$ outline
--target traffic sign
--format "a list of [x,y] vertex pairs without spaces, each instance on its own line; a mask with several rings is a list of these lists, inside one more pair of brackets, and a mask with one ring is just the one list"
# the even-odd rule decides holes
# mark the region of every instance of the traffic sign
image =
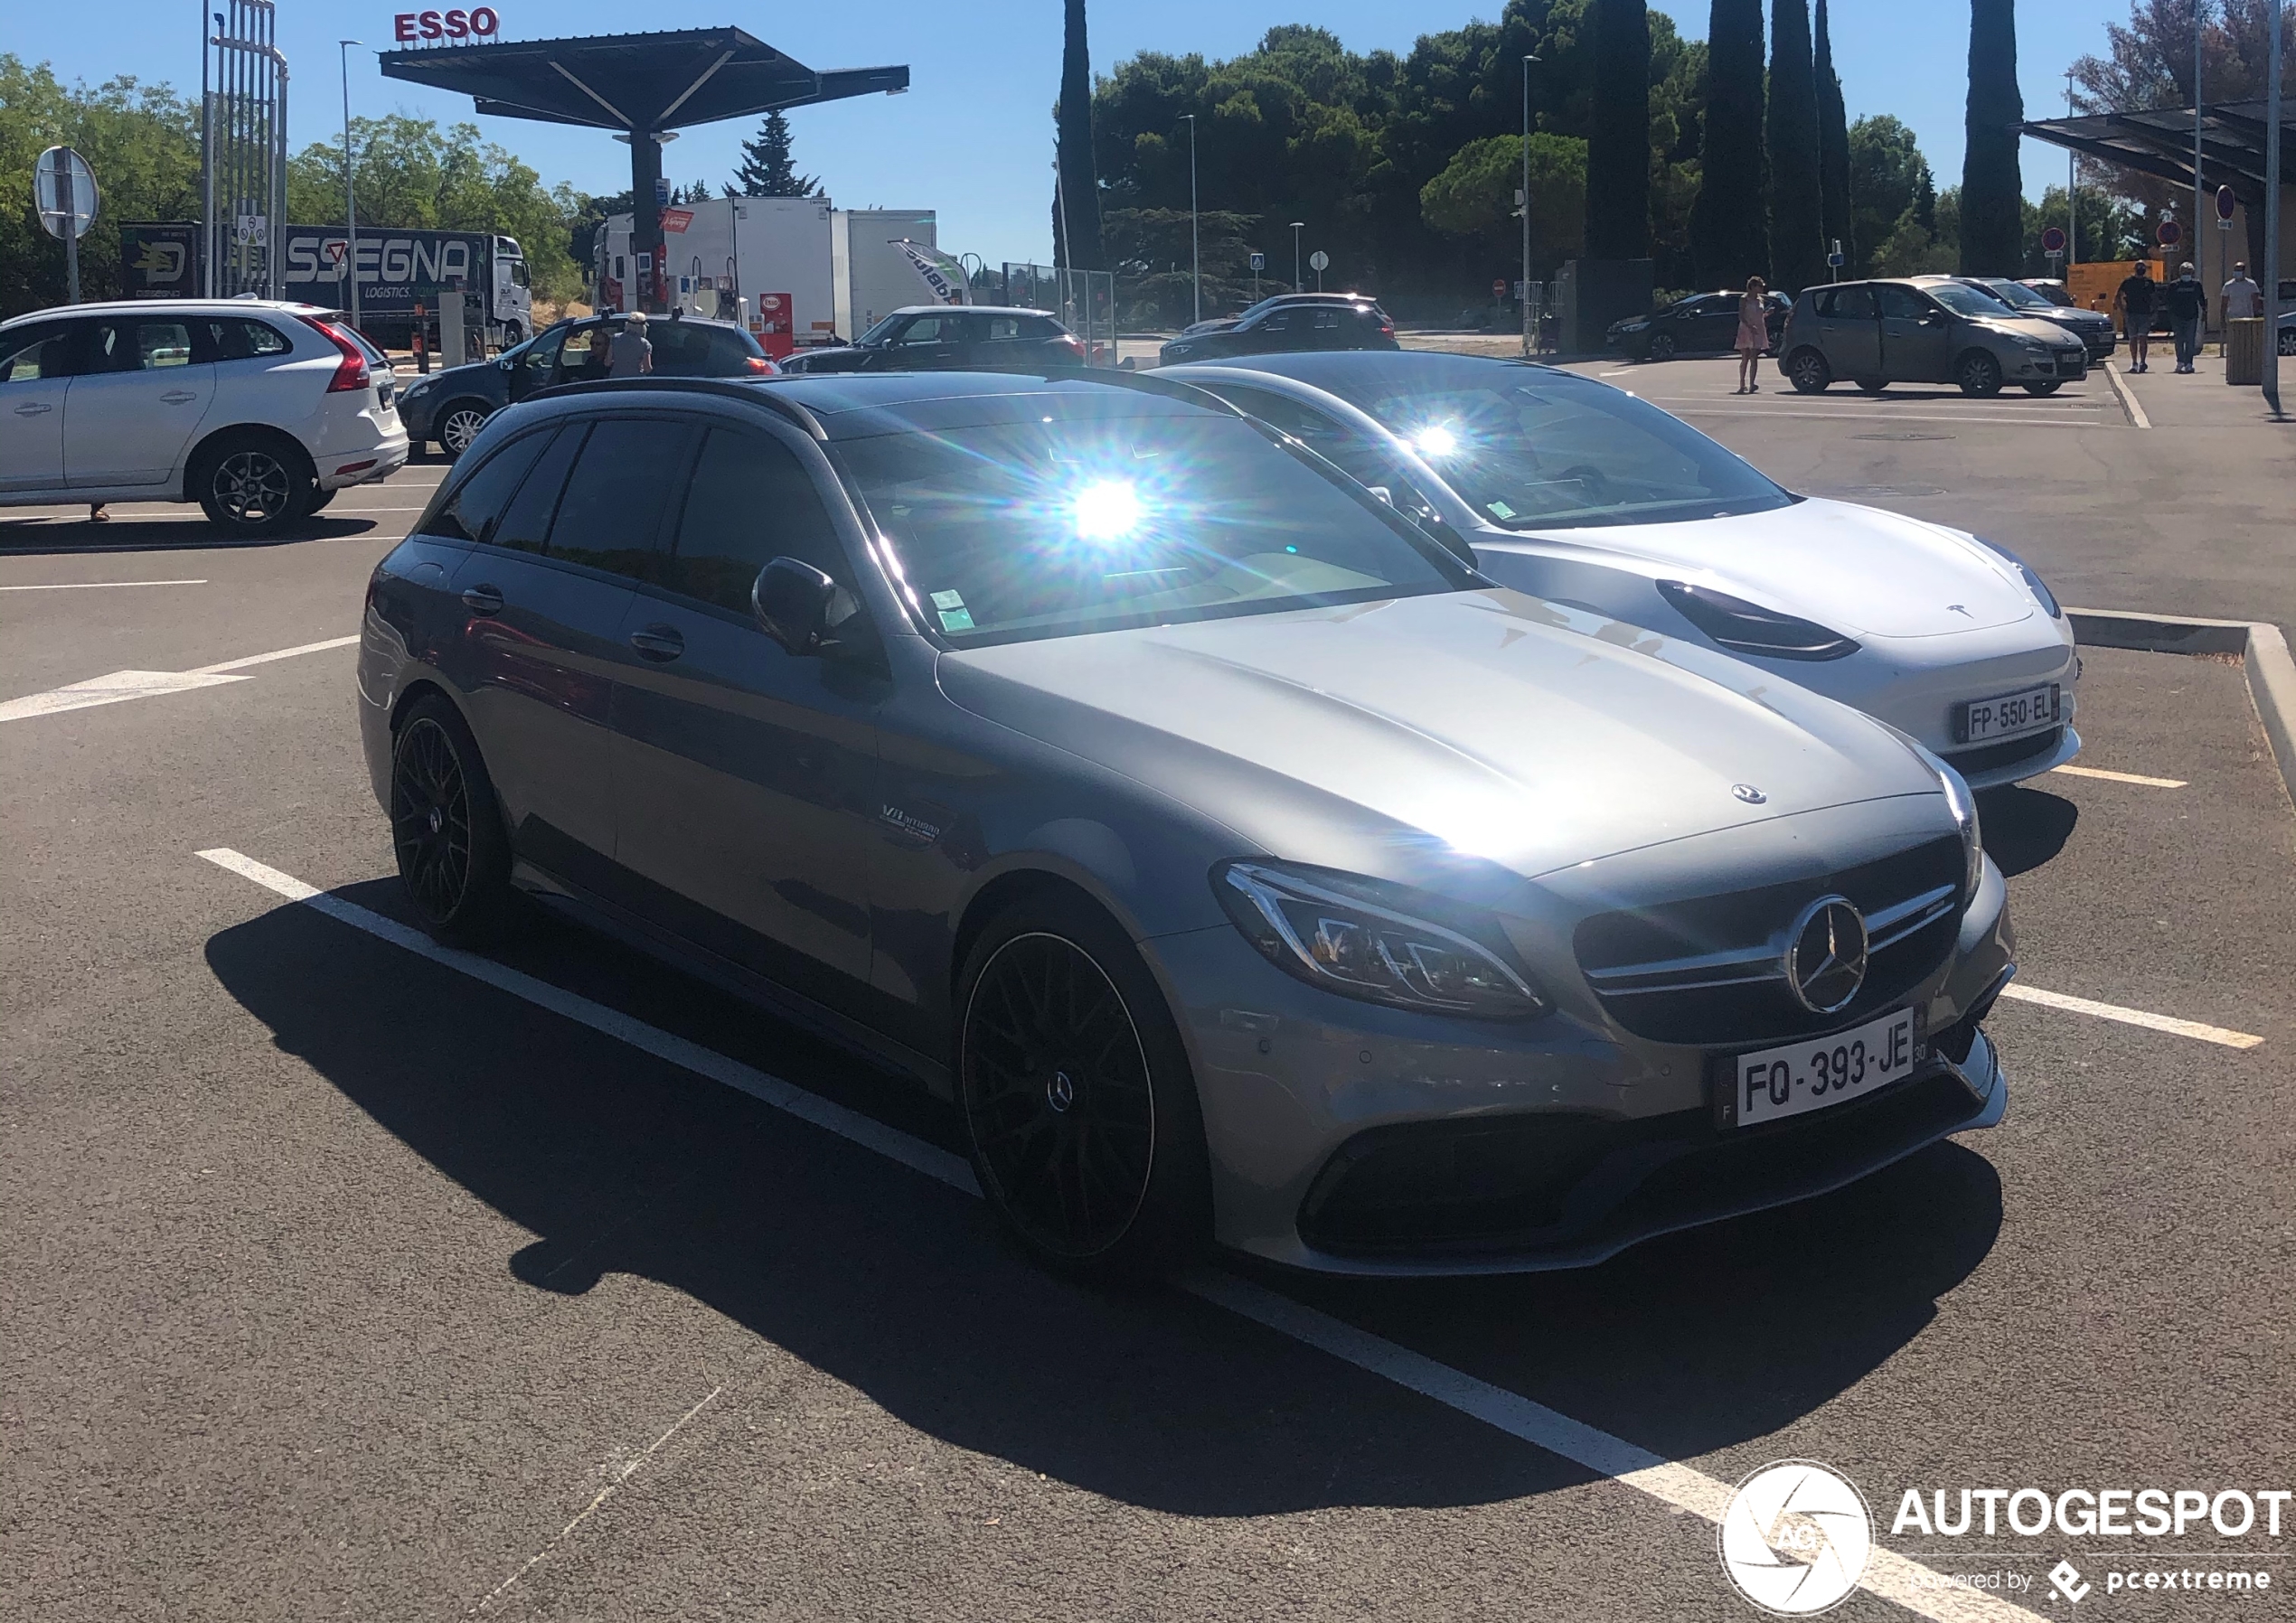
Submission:
[[1311,255],[1308,262],[1311,268],[1320,273],[1329,267],[1330,258],[1326,252],[1319,249]]
[[2065,233],[2062,229],[2052,225],[2045,229],[2041,236],[2041,242],[2044,252],[2048,255],[2058,255],[2064,252],[2067,240]]
[[1256,273],[1265,270],[1266,255],[1260,251],[1252,251],[1249,256],[1249,268]]
[[1506,298],[1509,289],[1509,282],[1504,278],[1494,278],[1491,285],[1491,291],[1494,300],[1502,300]]
[[2229,226],[2237,206],[2237,201],[2230,185],[2221,185],[2215,195],[2216,211],[2220,223]]
[[2173,248],[2181,240],[2181,228],[2178,222],[2172,219],[2163,219],[2160,223],[2157,232],[2157,239],[2163,248]]
[[72,148],[59,145],[47,148],[35,162],[34,199],[42,229],[60,240],[66,239],[69,220],[71,239],[84,237],[96,217],[99,200],[95,178],[84,159]]

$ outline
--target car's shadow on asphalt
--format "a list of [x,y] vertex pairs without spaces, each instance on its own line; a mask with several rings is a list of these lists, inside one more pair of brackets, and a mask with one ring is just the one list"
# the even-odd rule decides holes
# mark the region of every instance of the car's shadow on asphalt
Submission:
[[273,535],[252,537],[227,535],[195,518],[152,520],[114,519],[99,524],[85,520],[0,519],[0,557],[131,551],[199,550],[271,548],[314,540],[344,539],[364,535],[379,528],[376,521],[367,518],[314,516]]
[[[1421,1506],[1493,1502],[1586,1481],[1579,1468],[1174,1290],[1100,1293],[1053,1280],[1014,1252],[979,1202],[767,1107],[294,904],[212,936],[205,956],[221,985],[296,1055],[427,1163],[537,1238],[500,1262],[523,1287],[580,1298],[608,1271],[646,1277],[684,1292],[933,1436],[1125,1502],[1191,1515],[1262,1515],[1338,1504]],[[1774,1432],[1837,1396],[1898,1354],[1990,1250],[2001,1221],[2001,1187],[1989,1161],[1949,1142],[1824,1199],[1649,1243],[1596,1270],[1518,1278],[1397,1282],[1331,1281],[1254,1270],[1276,1288],[1653,1450],[1679,1459]],[[506,948],[507,961],[946,1145],[955,1127],[946,1109],[823,1046],[621,947],[551,928]],[[396,912],[395,887],[372,883],[343,893],[376,912]],[[500,1336],[475,1328],[462,1357],[502,1356]],[[607,1324],[611,1291],[579,1334],[628,1334]]]
[[2012,877],[2034,869],[2055,858],[2071,840],[2079,820],[2078,808],[2071,802],[2050,793],[2024,785],[2012,785],[1983,792],[1977,796],[1981,834],[1987,850],[2005,877]]

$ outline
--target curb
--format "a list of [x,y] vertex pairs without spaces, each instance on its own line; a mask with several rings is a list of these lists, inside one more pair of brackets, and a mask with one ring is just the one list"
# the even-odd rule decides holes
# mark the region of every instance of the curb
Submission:
[[2065,609],[2079,644],[2180,654],[2230,654],[2241,658],[2248,689],[2284,785],[2296,801],[2296,666],[2282,632],[2272,624],[2069,608]]

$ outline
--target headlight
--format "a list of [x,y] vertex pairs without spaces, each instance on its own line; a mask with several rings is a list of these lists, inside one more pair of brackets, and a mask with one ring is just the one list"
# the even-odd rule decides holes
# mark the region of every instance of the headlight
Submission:
[[1523,1019],[1547,1012],[1548,1003],[1502,958],[1497,924],[1486,915],[1406,887],[1329,870],[1281,868],[1266,863],[1237,861],[1221,865],[1211,875],[1215,893],[1236,925],[1270,962],[1305,982],[1343,995],[1419,1011],[1494,1020]]
[[1931,756],[1935,766],[1950,808],[1961,834],[1965,855],[1964,901],[1973,899],[1981,878],[1983,850],[1979,816],[1973,795],[1958,771]]
[[2064,618],[2063,610],[2053,594],[2038,575],[2012,551],[1979,535],[1973,538],[1980,544],[2012,564],[2036,599],[2053,618]]
[[1708,587],[1673,580],[1657,580],[1659,593],[1690,622],[1719,645],[1733,652],[1782,659],[1824,661],[1843,658],[1859,649],[1857,642],[1814,623],[1771,610]]

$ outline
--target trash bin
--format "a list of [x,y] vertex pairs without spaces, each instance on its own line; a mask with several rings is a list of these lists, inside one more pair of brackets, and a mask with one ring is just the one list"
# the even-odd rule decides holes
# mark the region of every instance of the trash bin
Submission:
[[2252,387],[2261,386],[2267,323],[2261,317],[2232,318],[2225,323],[2224,347],[2225,381],[2230,384]]

